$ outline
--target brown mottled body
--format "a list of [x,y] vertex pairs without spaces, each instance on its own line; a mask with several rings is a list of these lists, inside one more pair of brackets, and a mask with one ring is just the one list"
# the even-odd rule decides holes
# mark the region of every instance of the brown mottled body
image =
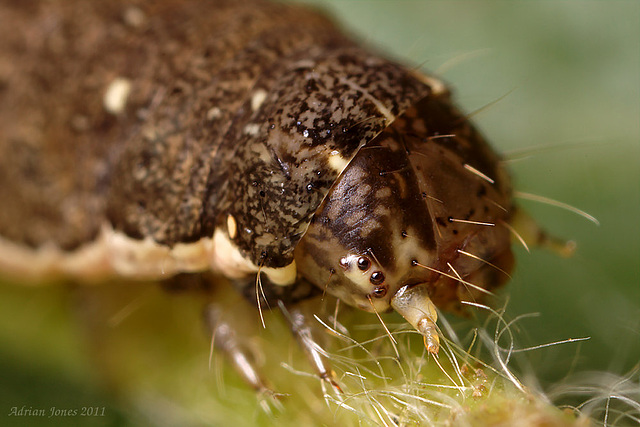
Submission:
[[[323,17],[312,13],[302,14],[297,8],[257,2],[218,1],[112,2],[59,1],[2,2],[0,13],[2,33],[0,39],[0,168],[4,206],[0,218],[0,234],[33,247],[49,243],[71,250],[95,238],[102,221],[108,218],[116,227],[135,237],[152,236],[156,241],[170,245],[180,241],[195,240],[201,236],[205,196],[215,190],[207,188],[212,162],[236,115],[264,70],[277,65],[282,57],[313,45],[346,44]],[[115,114],[104,109],[103,96],[116,78],[130,79],[131,90],[123,110]]]
[[427,338],[429,352],[438,352],[435,304],[452,309],[463,299],[474,298],[505,279],[499,276],[511,268],[509,225],[512,207],[509,181],[494,152],[451,101],[447,88],[438,80],[379,57],[353,44],[320,14],[299,8],[253,0],[101,2],[55,0],[0,3],[0,198],[6,206],[0,212],[0,269],[36,277],[57,273],[83,278],[116,275],[150,279],[212,269],[236,281],[243,292],[254,295],[256,275],[262,275],[267,299],[299,300],[322,288],[346,302],[368,311],[396,310]]
[[[71,250],[94,238],[105,218],[128,235],[140,239],[150,236],[163,245],[194,241],[214,231],[222,207],[237,211],[253,234],[240,233],[238,243],[257,261],[267,245],[255,245],[256,236],[279,237],[282,244],[270,249],[267,264],[284,265],[303,227],[337,175],[334,171],[311,177],[321,165],[311,165],[327,152],[337,149],[349,157],[366,138],[382,128],[381,114],[368,102],[355,102],[359,92],[345,83],[349,78],[383,101],[394,114],[427,90],[398,67],[368,55],[343,38],[322,16],[293,7],[260,2],[161,2],[133,5],[128,2],[59,2],[8,3],[2,6],[3,32],[2,42],[1,165],[3,188],[1,198],[11,202],[0,216],[0,234],[33,247],[49,243]],[[130,79],[131,91],[123,111],[114,114],[103,107],[103,97],[116,78]],[[268,161],[258,158],[257,138],[244,128],[252,123],[274,140],[284,134],[299,134],[299,141],[274,142]],[[251,98],[257,89],[270,94],[259,111],[251,111]],[[296,210],[270,201],[284,197],[298,201]],[[400,79],[409,80],[404,93],[396,91]],[[306,139],[301,133],[310,128],[314,134]],[[312,71],[320,76],[315,80],[305,76]],[[328,115],[318,127],[319,114]]]

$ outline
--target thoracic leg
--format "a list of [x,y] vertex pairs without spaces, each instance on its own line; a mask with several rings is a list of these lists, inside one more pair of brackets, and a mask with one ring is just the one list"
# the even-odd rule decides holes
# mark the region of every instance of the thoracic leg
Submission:
[[308,316],[302,308],[298,306],[287,308],[282,301],[278,301],[278,305],[289,325],[294,336],[306,355],[312,367],[320,378],[331,386],[336,393],[341,394],[342,390],[336,381],[324,354],[323,350],[314,337],[312,325],[308,322]]
[[247,383],[260,393],[276,396],[275,394],[266,384],[255,365],[255,362],[249,350],[241,344],[234,327],[230,323],[224,319],[223,310],[216,304],[211,304],[205,308],[205,322],[211,332],[213,341],[215,348],[223,353],[234,366],[236,370],[244,379]]
[[[263,276],[262,284],[263,289],[256,292],[257,281],[251,280],[234,282],[234,287],[260,310],[272,309],[278,306],[288,323],[293,334],[306,355],[312,367],[321,379],[330,385],[334,391],[341,395],[342,391],[334,378],[323,351],[314,336],[312,324],[307,320],[310,316],[304,306],[304,301],[312,298],[319,293],[318,289],[306,282],[301,282],[287,287],[270,284]],[[271,392],[262,379],[236,337],[232,325],[221,320],[220,308],[208,310],[213,333],[215,337],[215,346],[223,351],[250,385],[262,392],[267,391]],[[256,297],[260,298],[260,302],[256,301]]]

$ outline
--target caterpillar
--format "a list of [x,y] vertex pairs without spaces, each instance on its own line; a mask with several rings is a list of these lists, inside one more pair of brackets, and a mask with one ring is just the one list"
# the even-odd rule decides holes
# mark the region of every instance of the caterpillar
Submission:
[[[34,6],[32,11],[3,4],[7,35],[0,51],[20,60],[2,61],[1,199],[11,201],[0,217],[2,269],[18,275],[49,278],[58,273],[83,280],[111,275],[152,279],[212,268],[235,281],[241,292],[253,297],[258,273],[267,299],[293,303],[323,290],[363,310],[381,312],[394,308],[424,335],[430,352],[437,352],[436,307],[456,311],[462,298],[477,298],[504,279],[511,266],[510,229],[513,213],[509,180],[491,149],[451,102],[447,88],[435,78],[419,74],[362,50],[342,35],[323,17],[291,7],[261,3],[215,2],[215,14],[206,13],[201,3],[164,3],[136,6],[57,3]],[[32,24],[27,40],[10,25],[24,28]],[[61,62],[58,55],[71,55]]]

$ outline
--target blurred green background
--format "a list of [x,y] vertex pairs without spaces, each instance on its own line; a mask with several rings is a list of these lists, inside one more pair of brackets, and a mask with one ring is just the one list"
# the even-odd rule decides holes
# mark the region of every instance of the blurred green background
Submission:
[[[543,251],[518,251],[518,268],[503,296],[508,298],[507,313],[512,317],[537,312],[539,316],[518,321],[517,339],[521,347],[586,336],[591,340],[527,352],[521,375],[548,389],[571,373],[595,370],[624,374],[637,367],[640,356],[640,1],[331,1],[306,1],[329,11],[354,35],[398,60],[437,73],[453,87],[458,101],[467,112],[483,109],[473,119],[498,150],[507,153],[541,145],[526,158],[510,163],[517,189],[562,201],[587,211],[600,221],[600,227],[558,208],[522,201],[522,205],[552,234],[577,241],[578,251],[572,259],[564,259]],[[70,293],[60,288],[33,289],[6,284],[0,287],[0,407],[0,425],[145,425],[121,403],[113,400],[100,384],[100,370],[93,361],[106,345],[122,346],[121,354],[101,363],[129,378],[134,372],[154,369],[131,355],[132,367],[118,367],[127,357],[127,345],[134,346],[138,339],[134,334],[126,343],[112,344],[108,338],[87,352],[87,341],[103,339],[98,331],[93,338],[77,309],[78,304],[100,304],[101,290]],[[198,324],[199,312],[186,319],[175,308],[195,303],[180,295],[166,312],[148,308],[147,329],[140,327],[140,342],[148,332],[160,338],[153,350],[160,367],[165,353],[194,353],[193,364],[206,363],[208,349],[192,343],[199,338],[184,337],[184,330],[172,331],[172,323]],[[242,391],[235,376],[225,374],[229,390],[221,403],[200,403],[199,411],[221,411],[237,425],[262,422],[252,410],[252,392]],[[8,417],[12,406],[30,408],[106,406],[107,417],[85,418]],[[198,382],[212,382],[189,372],[181,372],[184,390],[203,391]],[[166,412],[157,413],[156,423],[171,425],[171,402],[164,402]],[[139,290],[147,307],[159,297],[153,290]],[[290,340],[284,330],[278,349],[284,346],[290,354]],[[138,301],[139,296],[126,295],[115,301]],[[203,330],[196,327],[192,334],[197,337]]]

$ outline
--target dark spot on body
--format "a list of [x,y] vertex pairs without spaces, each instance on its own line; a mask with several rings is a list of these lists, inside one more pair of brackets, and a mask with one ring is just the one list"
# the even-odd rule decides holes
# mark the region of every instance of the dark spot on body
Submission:
[[317,83],[315,79],[311,79],[307,81],[305,88],[307,92],[314,92],[319,91],[319,88]]

